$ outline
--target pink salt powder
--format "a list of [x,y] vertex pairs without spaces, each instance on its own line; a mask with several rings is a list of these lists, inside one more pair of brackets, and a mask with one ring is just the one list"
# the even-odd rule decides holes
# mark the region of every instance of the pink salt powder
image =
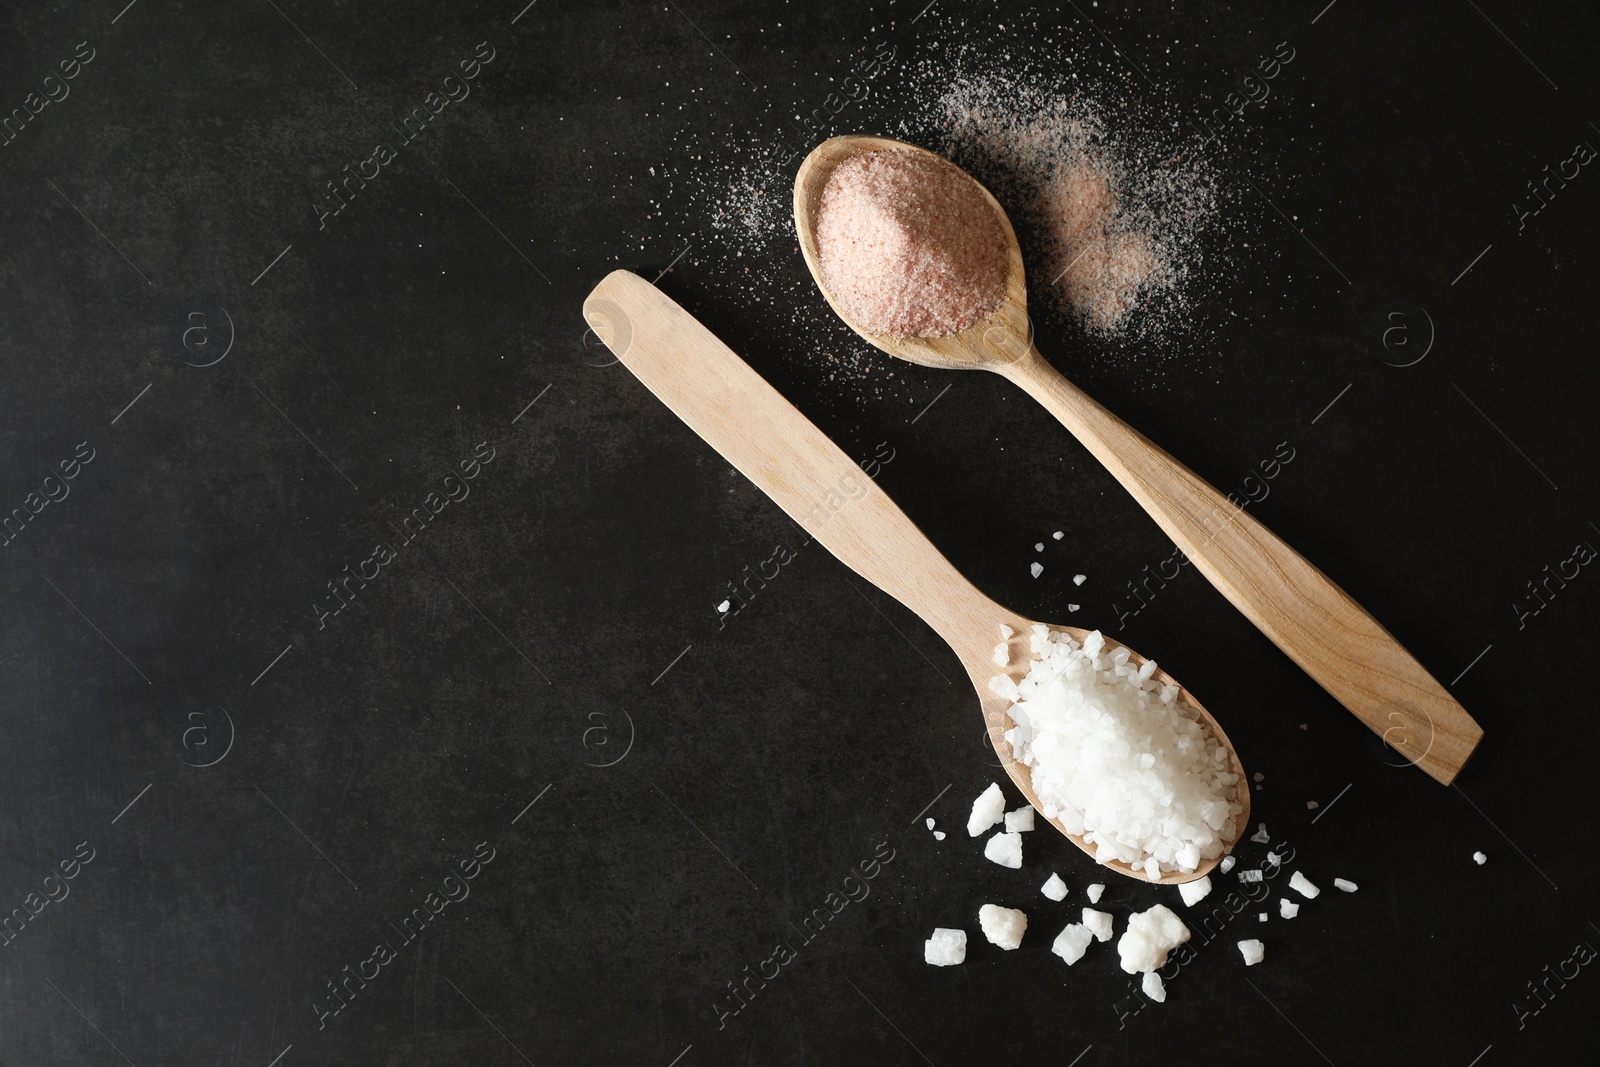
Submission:
[[1005,293],[1009,256],[1000,220],[976,183],[954,166],[918,152],[888,150],[857,155],[836,167],[824,188],[817,213],[816,234],[824,284],[849,318],[869,331],[900,337],[938,337],[965,330],[994,310]]
[[1115,183],[1104,171],[1082,160],[1067,167],[1048,184],[1044,196],[1045,210],[1056,245],[1053,258],[1064,263],[1056,277],[1074,308],[1093,326],[1104,331],[1113,328],[1136,306],[1139,294],[1161,266],[1160,252],[1148,234],[1117,225],[1120,211]]

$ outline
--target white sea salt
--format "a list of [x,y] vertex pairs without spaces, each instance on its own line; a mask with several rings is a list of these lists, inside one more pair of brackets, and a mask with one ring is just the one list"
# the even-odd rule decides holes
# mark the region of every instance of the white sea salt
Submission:
[[1052,872],[1050,877],[1041,888],[1042,894],[1052,901],[1061,901],[1067,894],[1069,889],[1057,873]]
[[945,832],[940,830],[934,830],[933,834],[936,840],[943,841],[946,837]]
[[1232,870],[1236,862],[1236,858],[1231,854],[1222,858],[1218,869],[1223,873],[1227,873]]
[[1279,911],[1282,918],[1289,919],[1297,916],[1299,909],[1299,905],[1286,897],[1282,897],[1279,903]]
[[1052,539],[1060,541],[1064,536],[1064,532],[1059,530],[1052,533]]
[[1027,915],[1020,910],[985,903],[979,910],[980,926],[987,940],[1005,950],[1014,950],[1020,946],[1027,924]]
[[1035,561],[1035,562],[1030,563],[1030,571],[1032,576],[1036,578],[1041,574],[1044,568],[1041,564]]
[[1320,890],[1300,872],[1296,871],[1292,874],[1289,884],[1290,888],[1295,890],[1308,899],[1313,899],[1320,894]]
[[1255,939],[1241,940],[1238,944],[1246,966],[1252,966],[1264,960],[1264,945],[1262,941]]
[[1044,548],[1044,543],[1040,542],[1035,544],[1035,550],[1038,552],[1042,552]]
[[1105,889],[1105,885],[1100,883],[1093,883],[1088,886],[1085,891],[1087,897],[1091,904],[1098,903]]
[[1090,942],[1094,939],[1093,933],[1082,924],[1075,923],[1067,925],[1055,939],[1050,950],[1060,957],[1070,966],[1082,959]]
[[1086,580],[1086,575],[1080,573],[1074,575],[1072,579],[1074,586],[1081,586]]
[[932,830],[936,826],[935,820],[931,817],[925,818],[925,825],[927,829]]
[[984,853],[986,858],[999,865],[1018,870],[1022,863],[1022,836],[1018,833],[1002,832],[994,835],[986,842]]
[[1069,603],[1067,606],[1069,612],[1074,613],[1080,609],[1080,605],[1073,603]]
[[1208,895],[1211,891],[1212,887],[1209,876],[1204,876],[1198,879],[1178,885],[1180,896],[1184,904],[1191,907]]
[[1092,932],[1097,941],[1106,942],[1110,940],[1113,932],[1113,916],[1108,913],[1085,907],[1082,911],[1082,924]]
[[1131,915],[1126,930],[1118,942],[1117,948],[1122,968],[1128,974],[1152,971],[1166,964],[1168,951],[1190,939],[1190,932],[1178,916],[1163,905],[1157,904],[1145,911]]
[[1006,733],[1015,758],[1030,769],[1034,792],[1067,832],[1083,837],[1100,863],[1117,861],[1142,868],[1154,881],[1167,871],[1192,872],[1205,860],[1217,858],[1234,838],[1241,807],[1237,798],[1238,781],[1225,751],[1192,707],[1169,698],[1163,686],[1153,680],[1154,664],[1134,666],[1127,647],[1109,648],[1099,631],[1088,634],[1081,645],[1067,634],[1035,624],[1030,642],[1031,667],[1020,683],[1004,675],[991,680],[990,689],[1013,702],[1007,713],[1017,725]]
[[1030,805],[1026,805],[1006,813],[1004,818],[1005,828],[1008,832],[1019,832],[1032,831],[1035,827],[1034,815],[1036,810]]
[[1485,853],[1479,851],[1474,853],[1472,858],[1476,864],[1481,865],[1486,864],[1488,858]]
[[969,836],[977,837],[1003,818],[1005,810],[1005,799],[998,783],[992,783],[973,802],[967,825]]
[[1263,872],[1259,869],[1254,868],[1242,870],[1239,875],[1240,881],[1246,883],[1259,883],[1263,881]]
[[925,963],[936,966],[947,966],[958,965],[964,962],[966,951],[967,935],[964,930],[947,928],[936,928],[930,938],[925,941]]
[[992,661],[995,665],[1003,667],[1008,666],[1010,661],[1010,653],[1009,646],[1007,642],[1002,641],[995,646],[992,655]]
[[1146,997],[1157,1003],[1164,1003],[1166,996],[1163,982],[1158,973],[1152,970],[1143,974],[1141,985],[1141,990]]
[[1336,877],[1333,882],[1334,887],[1348,893],[1355,893],[1358,889],[1357,883],[1341,878]]

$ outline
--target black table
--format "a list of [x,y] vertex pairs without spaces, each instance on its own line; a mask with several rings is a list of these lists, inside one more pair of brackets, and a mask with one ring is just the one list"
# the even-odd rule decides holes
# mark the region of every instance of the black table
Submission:
[[[110,2],[12,8],[3,37],[3,226],[4,716],[0,1063],[10,1064],[871,1063],[1525,1063],[1586,1049],[1595,926],[1592,791],[1595,504],[1595,177],[1584,167],[1535,202],[1528,188],[1600,140],[1588,5],[1304,3],[994,10],[978,3],[345,4]],[[998,379],[888,364],[827,315],[787,234],[758,249],[717,213],[737,181],[785,203],[797,153],[830,132],[894,132],[926,119],[925,79],[961,42],[1061,72],[1081,63],[1105,94],[1163,107],[1188,131],[1282,40],[1297,58],[1216,156],[1251,236],[1166,355],[1102,347],[1064,319],[1040,319],[1040,346],[1081,385],[1226,492],[1286,443],[1295,456],[1251,509],[1380,618],[1482,722],[1484,745],[1452,789],[1404,765],[1188,569],[1132,613],[1127,586],[1172,545],[1051,417]],[[1272,843],[1241,846],[1241,868],[1278,848],[1324,889],[1293,921],[1226,906],[1232,875],[1196,910],[1166,890],[1109,878],[1049,830],[1027,835],[1023,870],[997,868],[963,830],[969,801],[1001,772],[955,658],[925,625],[812,546],[721,617],[727,590],[795,544],[794,526],[609,357],[577,313],[587,289],[618,266],[657,278],[851,453],[877,465],[877,479],[980,588],[1026,615],[1102,627],[1157,659],[1206,701],[1262,780],[1253,801]],[[1192,918],[1194,949],[1159,1006],[1143,1002],[1105,944],[1069,970],[1047,948],[1098,878],[1116,920],[1161,901]],[[1025,908],[1034,923],[1017,953],[983,943],[975,914],[987,902]],[[970,931],[963,967],[926,967],[920,944],[937,925]],[[893,53],[846,108],[826,102],[866,56]],[[1246,972],[1234,941],[1263,938],[1267,960]],[[1059,905],[1037,893],[1052,869],[1072,888]]]

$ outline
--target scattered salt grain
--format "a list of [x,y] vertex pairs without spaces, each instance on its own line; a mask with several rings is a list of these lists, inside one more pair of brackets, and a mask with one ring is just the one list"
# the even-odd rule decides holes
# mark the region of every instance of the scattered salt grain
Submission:
[[995,665],[1003,667],[1008,666],[1010,661],[1010,653],[1009,646],[1007,642],[1002,641],[995,646],[993,651],[992,660]]
[[936,826],[935,820],[931,817],[925,819],[925,825],[927,829],[932,830]]
[[967,935],[964,930],[947,928],[936,928],[930,938],[925,941],[925,963],[936,966],[947,966],[958,965],[964,962],[966,951]]
[[1042,552],[1044,548],[1044,543],[1040,542],[1035,544],[1035,550],[1038,552]]
[[1068,894],[1068,888],[1059,875],[1053,872],[1050,877],[1041,888],[1042,894],[1052,901],[1060,901]]
[[1082,911],[1082,924],[1092,932],[1097,941],[1106,942],[1110,940],[1113,932],[1113,916],[1108,913],[1085,907]]
[[935,839],[941,841],[946,838],[945,832],[940,830],[934,830],[933,832]]
[[1281,857],[1275,852],[1269,851],[1266,855],[1267,862],[1275,867],[1281,865]]
[[969,836],[976,837],[982,834],[990,827],[1003,820],[1005,799],[998,783],[991,783],[989,787],[974,801],[967,825]]
[[1269,921],[1269,917],[1267,912],[1258,912],[1258,922],[1265,922]]
[[1082,959],[1090,942],[1094,939],[1093,933],[1081,924],[1074,923],[1067,925],[1055,939],[1050,950],[1060,957],[1070,966]]
[[1280,899],[1279,913],[1282,918],[1289,919],[1297,916],[1299,909],[1299,905],[1285,897]]
[[1028,921],[1025,912],[986,903],[979,910],[980,927],[987,940],[1005,950],[1015,950],[1021,943]]
[[1263,782],[1265,777],[1263,772],[1255,772],[1252,777],[1255,782]]
[[1131,915],[1126,930],[1118,942],[1117,948],[1122,968],[1128,974],[1153,971],[1166,964],[1168,951],[1189,940],[1190,932],[1177,915],[1163,905],[1158,904],[1145,911]]
[[1263,872],[1259,869],[1252,868],[1240,871],[1239,876],[1240,881],[1246,883],[1259,883],[1263,881]]
[[1141,985],[1141,990],[1146,997],[1157,1003],[1164,1003],[1166,996],[1163,982],[1159,974],[1153,970],[1143,973]]
[[1002,832],[994,835],[986,842],[984,853],[986,858],[999,865],[1014,869],[1020,869],[1022,862],[1022,838],[1020,833]]
[[1212,886],[1208,876],[1204,876],[1198,879],[1177,885],[1179,892],[1184,904],[1191,907],[1207,896],[1211,892]]
[[1321,891],[1300,872],[1296,870],[1291,877],[1289,886],[1308,899],[1315,899]]
[[1476,864],[1481,865],[1486,864],[1488,858],[1485,853],[1480,851],[1474,853],[1472,858]]
[[870,331],[900,337],[938,337],[962,331],[990,313],[1004,296],[1010,259],[1000,220],[976,182],[950,163],[920,152],[890,150],[864,153],[836,166],[821,194],[816,220],[816,239],[823,280],[846,315]]
[[1080,605],[1073,603],[1069,603],[1067,606],[1069,612],[1075,613],[1080,609]]
[[1021,683],[1003,675],[990,681],[990,689],[1014,701],[1007,712],[1017,725],[1006,734],[1015,758],[1030,769],[1032,789],[1067,833],[1082,836],[1099,862],[1119,862],[1141,868],[1154,881],[1165,871],[1193,872],[1202,861],[1217,858],[1234,839],[1241,808],[1237,798],[1238,779],[1217,739],[1200,720],[1199,712],[1184,703],[1164,700],[1163,686],[1130,662],[1132,653],[1124,647],[1110,648],[1098,630],[1087,635],[1081,645],[1068,634],[1036,624],[1030,644],[1032,663]]
[[1314,800],[1308,800],[1305,807],[1309,810],[1316,810],[1319,806],[1318,802]]
[[1232,870],[1236,862],[1236,858],[1231,854],[1222,858],[1219,867],[1220,873],[1227,873]]
[[1005,829],[1009,832],[1021,832],[1032,831],[1035,827],[1034,815],[1036,810],[1029,804],[1006,813],[1004,819]]
[[1348,880],[1341,878],[1335,878],[1333,883],[1334,887],[1348,893],[1355,893],[1358,889],[1357,884]]
[[714,609],[719,613],[724,614],[728,612],[731,606],[731,603],[727,598]]
[[1039,577],[1043,570],[1043,566],[1037,562],[1032,562],[1030,565],[1030,573],[1035,578]]
[[1086,575],[1079,573],[1081,574],[1075,574],[1072,579],[1074,585],[1081,586],[1086,580]]
[[1105,889],[1105,885],[1100,883],[1093,883],[1088,886],[1085,891],[1088,899],[1091,903],[1098,903]]
[[1259,828],[1257,832],[1251,836],[1250,840],[1255,843],[1266,844],[1270,842],[1270,836],[1268,833],[1264,822],[1259,824]]
[[1063,539],[1064,535],[1063,531],[1056,531],[1052,534],[1052,538],[1059,541],[1059,540]]
[[1264,944],[1258,939],[1248,939],[1238,942],[1238,946],[1241,952],[1246,966],[1252,966],[1264,960]]

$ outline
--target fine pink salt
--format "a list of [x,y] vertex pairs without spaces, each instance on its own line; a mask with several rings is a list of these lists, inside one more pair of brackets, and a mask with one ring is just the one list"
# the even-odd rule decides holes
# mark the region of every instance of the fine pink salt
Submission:
[[868,331],[900,337],[938,337],[971,327],[995,308],[1005,293],[1010,254],[998,216],[975,182],[957,168],[937,158],[904,150],[886,150],[855,156],[837,166],[825,186],[818,206],[816,234],[824,284],[848,317]]

